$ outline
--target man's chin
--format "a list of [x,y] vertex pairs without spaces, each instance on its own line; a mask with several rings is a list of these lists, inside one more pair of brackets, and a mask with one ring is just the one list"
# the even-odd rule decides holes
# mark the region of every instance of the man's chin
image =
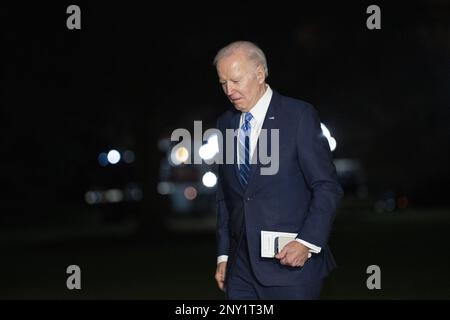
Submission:
[[241,112],[246,112],[246,110],[245,106],[242,105],[238,103],[235,103],[234,105],[235,109]]

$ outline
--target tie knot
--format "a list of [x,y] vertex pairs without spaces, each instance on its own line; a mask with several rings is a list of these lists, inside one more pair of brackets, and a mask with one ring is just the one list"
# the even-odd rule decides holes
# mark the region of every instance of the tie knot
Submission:
[[249,132],[251,126],[250,122],[253,117],[251,113],[249,112],[245,114],[244,118],[244,122],[242,126],[242,127],[245,132]]

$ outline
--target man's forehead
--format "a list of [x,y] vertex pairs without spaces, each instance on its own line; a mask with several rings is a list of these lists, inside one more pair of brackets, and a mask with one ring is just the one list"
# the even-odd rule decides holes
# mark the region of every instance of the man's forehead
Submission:
[[241,64],[248,62],[248,58],[247,57],[243,52],[239,51],[240,52],[234,52],[230,54],[223,57],[218,63],[218,65],[237,65],[243,63]]

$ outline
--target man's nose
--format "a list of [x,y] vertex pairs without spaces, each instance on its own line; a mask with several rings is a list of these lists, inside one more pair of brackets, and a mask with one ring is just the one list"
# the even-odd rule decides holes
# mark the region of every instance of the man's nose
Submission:
[[226,83],[225,86],[225,92],[227,96],[231,96],[234,92],[234,85],[233,87],[232,83]]

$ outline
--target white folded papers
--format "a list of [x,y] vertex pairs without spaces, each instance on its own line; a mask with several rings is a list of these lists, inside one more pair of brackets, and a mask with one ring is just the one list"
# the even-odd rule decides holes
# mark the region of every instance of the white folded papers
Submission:
[[297,233],[280,232],[270,231],[261,231],[261,257],[266,258],[274,258],[275,254],[275,238],[280,237],[292,237],[293,241],[296,237]]

